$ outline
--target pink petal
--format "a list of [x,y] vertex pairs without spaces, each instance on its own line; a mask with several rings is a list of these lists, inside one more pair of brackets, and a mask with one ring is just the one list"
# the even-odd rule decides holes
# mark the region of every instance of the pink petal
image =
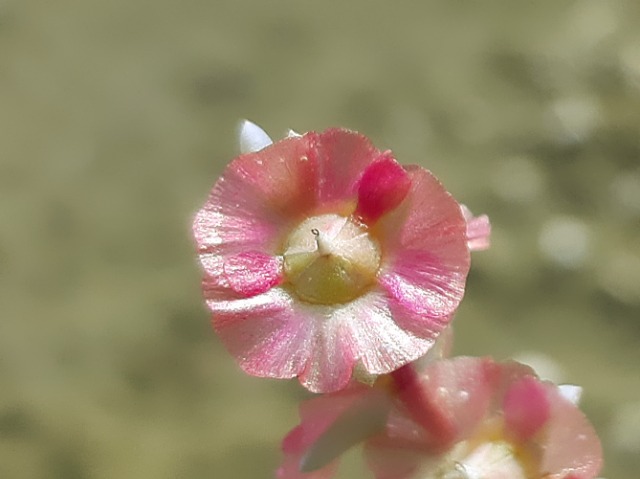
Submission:
[[[368,442],[366,450],[366,458],[377,479],[403,479],[413,477],[418,468],[426,477],[429,472],[434,473],[441,467],[449,451],[448,448],[456,441],[467,439],[483,420],[489,411],[493,392],[493,362],[486,358],[457,357],[432,363],[426,367],[413,388],[407,383],[398,384],[399,388],[410,387],[405,392],[399,391],[399,400],[396,407],[390,413],[385,434]],[[429,415],[440,417],[436,422],[442,422],[442,427],[451,431],[446,438],[440,435],[441,430],[433,430],[431,419],[421,426],[414,418],[421,401],[427,401]]]
[[309,359],[312,340],[308,322],[295,311],[290,295],[281,288],[273,288],[263,294],[244,299],[225,301],[212,300],[207,303],[213,314],[213,325],[226,347],[239,363],[244,371],[255,376],[278,378],[292,378],[301,373]]
[[466,224],[458,205],[431,173],[421,168],[413,167],[408,170],[413,183],[411,189],[403,204],[391,214],[381,220],[378,227],[381,233],[381,241],[387,259],[380,274],[379,281],[399,305],[416,314],[427,316],[425,320],[451,317],[463,297],[466,278],[470,264],[469,252],[466,243]]
[[550,417],[544,433],[544,438],[540,440],[542,455],[540,470],[544,472],[549,472],[548,479],[565,479],[572,476],[582,479],[592,479],[598,476],[603,463],[602,446],[595,431],[583,413],[572,403],[563,397],[559,390],[554,385],[544,384],[550,404]]
[[416,333],[421,334],[437,333],[445,327],[451,317],[452,313],[456,310],[464,294],[466,275],[455,268],[455,265],[449,265],[441,263],[438,258],[427,252],[403,250],[397,254],[392,265],[384,268],[379,277],[379,282],[391,296],[393,304],[398,306],[398,314],[404,307],[408,319],[422,318],[414,326]]
[[435,342],[434,333],[421,337],[401,327],[389,306],[389,299],[382,291],[374,290],[347,304],[329,306],[295,303],[296,313],[305,323],[309,338],[305,344],[309,351],[310,357],[299,378],[301,383],[308,389],[314,392],[328,393],[344,388],[350,380],[355,363],[359,360],[369,374],[385,374],[421,357],[429,351]]
[[230,189],[225,183],[232,183],[234,187],[232,196],[220,194],[220,199],[230,203],[235,203],[239,197],[250,193],[263,202],[266,208],[276,214],[294,218],[307,211],[315,205],[315,198],[312,192],[318,181],[317,165],[310,150],[315,134],[308,134],[303,137],[287,138],[259,151],[239,156],[230,163],[218,183],[221,189]]
[[388,304],[388,299],[382,291],[374,290],[335,312],[334,316],[342,321],[346,326],[351,347],[355,357],[360,360],[367,371],[372,374],[383,374],[388,373],[409,362],[417,359],[426,353],[434,343],[433,339],[417,337],[399,326],[393,316]]
[[224,275],[230,286],[234,291],[243,296],[248,297],[263,293],[281,282],[283,278],[282,273],[282,260],[278,258],[256,251],[249,251],[229,256],[225,258],[223,267]]
[[288,434],[283,441],[282,446],[285,457],[284,462],[278,470],[277,477],[281,479],[319,479],[330,478],[335,474],[337,467],[337,461],[334,461],[315,471],[304,473],[300,471],[306,453],[340,417],[345,411],[357,404],[370,392],[369,388],[357,387],[334,394],[323,396],[304,402],[300,408],[301,423]]
[[316,306],[311,306],[303,313],[314,318],[306,323],[311,332],[311,340],[308,346],[310,357],[304,369],[299,376],[300,383],[310,391],[318,393],[327,393],[341,390],[349,383],[356,360],[348,342],[345,332],[345,326],[342,322],[334,320],[331,316],[332,312],[330,307]]
[[193,229],[202,264],[212,283],[218,280],[222,287],[226,280],[222,268],[225,261],[220,257],[250,251],[260,252],[273,256],[281,245],[283,237],[292,225],[299,220],[301,214],[316,205],[314,192],[317,182],[317,167],[308,149],[314,135],[284,140],[256,152],[239,156],[231,162],[215,185],[207,201],[194,220]]
[[514,440],[521,443],[527,441],[539,431],[550,418],[550,406],[545,389],[542,383],[532,376],[526,376],[511,384],[504,397],[503,405],[506,433]]
[[431,397],[441,410],[447,416],[453,427],[456,440],[460,440],[468,436],[478,425],[482,421],[489,409],[493,390],[492,371],[493,361],[487,358],[458,357],[450,359],[438,361],[427,367],[422,375],[421,386],[425,394]]
[[301,383],[308,389],[314,392],[328,393],[344,388],[350,380],[356,361],[360,361],[366,370],[372,374],[382,374],[387,373],[422,356],[430,349],[434,342],[433,338],[420,338],[398,326],[388,307],[387,298],[381,291],[374,290],[349,303],[329,306],[296,304],[301,316],[307,318],[307,327],[312,338],[309,344],[311,357],[300,377]]
[[[193,230],[198,249],[200,260],[206,273],[212,277],[219,278],[223,273],[223,256],[251,250],[255,251],[274,252],[278,243],[282,225],[281,220],[277,219],[262,207],[260,202],[249,193],[237,200],[237,209],[219,198],[220,193],[216,187],[207,203],[197,214],[194,220]],[[219,282],[225,282],[220,277]]]
[[364,170],[380,153],[365,136],[355,132],[343,129],[328,129],[317,136],[314,146],[315,155],[320,169],[318,188],[318,204],[326,207],[339,202],[355,199],[357,184]]
[[390,152],[385,152],[365,169],[358,185],[358,202],[355,214],[361,217],[365,223],[371,224],[378,220],[381,216],[395,208],[404,200],[411,186],[411,180],[403,167],[396,162]]
[[[317,439],[306,451],[301,461],[302,469],[306,471],[318,469],[331,462],[355,445],[363,442],[383,430],[391,403],[391,396],[383,389],[365,387],[361,398],[353,403],[339,415],[336,419]],[[362,385],[355,385],[354,389],[362,389]]]
[[490,246],[490,241],[491,227],[489,219],[487,215],[483,215],[476,217],[474,217],[470,210],[464,205],[461,204],[460,206],[465,219],[467,223],[467,232],[468,248],[472,251],[476,251],[488,249]]

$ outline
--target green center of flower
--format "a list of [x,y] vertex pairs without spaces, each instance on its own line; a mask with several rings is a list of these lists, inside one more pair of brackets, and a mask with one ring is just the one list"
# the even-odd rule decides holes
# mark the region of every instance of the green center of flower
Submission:
[[374,282],[380,263],[380,247],[363,226],[354,222],[352,219],[334,214],[325,214],[307,219],[291,232],[286,242],[284,256],[284,268],[286,277],[296,293],[303,301],[319,304],[332,304],[348,302],[358,297]]

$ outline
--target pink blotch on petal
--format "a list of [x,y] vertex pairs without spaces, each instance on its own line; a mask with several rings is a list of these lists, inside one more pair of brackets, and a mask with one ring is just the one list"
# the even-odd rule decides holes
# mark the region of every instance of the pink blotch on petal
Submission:
[[248,251],[233,255],[224,258],[224,262],[223,269],[225,277],[232,289],[239,294],[246,297],[254,296],[265,292],[281,282],[283,278],[282,273],[282,259],[256,251]]
[[464,205],[461,204],[460,206],[467,224],[467,232],[468,248],[472,251],[487,250],[490,246],[491,225],[487,215],[482,215],[477,217],[473,216],[472,212]]
[[365,169],[358,185],[358,201],[355,214],[361,218],[365,223],[372,224],[386,213],[394,209],[403,201],[411,186],[411,179],[404,169],[393,157],[390,152],[385,152]]
[[550,417],[550,406],[544,386],[540,381],[531,376],[525,376],[512,384],[506,392],[503,403],[506,433],[516,442],[525,442],[534,436],[546,423]]

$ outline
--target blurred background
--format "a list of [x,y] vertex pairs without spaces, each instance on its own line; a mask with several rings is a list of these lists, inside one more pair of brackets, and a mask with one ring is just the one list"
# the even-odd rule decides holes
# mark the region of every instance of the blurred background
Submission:
[[[606,450],[605,478],[637,478],[640,461],[640,3],[631,1],[444,2],[157,0],[0,0],[0,479],[268,478],[279,462],[279,440],[297,421],[296,404],[306,395],[297,384],[244,377],[210,329],[199,288],[200,272],[190,234],[190,220],[227,162],[237,155],[235,129],[240,118],[251,118],[277,138],[288,128],[304,131],[344,125],[368,135],[379,148],[392,148],[401,163],[418,163],[432,170],[458,199],[493,220],[492,250],[475,254],[466,297],[458,315],[456,353],[532,358],[557,380],[584,385],[583,407],[601,435]],[[355,452],[345,462],[341,477],[364,477]]]

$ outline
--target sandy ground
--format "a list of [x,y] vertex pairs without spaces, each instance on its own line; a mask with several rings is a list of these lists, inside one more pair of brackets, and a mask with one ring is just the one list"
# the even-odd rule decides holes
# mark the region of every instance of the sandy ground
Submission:
[[[340,125],[363,131],[381,148],[392,148],[402,163],[418,163],[434,171],[459,200],[491,216],[494,227],[493,249],[475,256],[466,297],[457,318],[457,353],[506,357],[528,353],[554,359],[559,379],[585,386],[584,407],[602,437],[606,451],[605,478],[633,479],[640,468],[640,3],[630,1],[446,2],[143,0],[0,0],[0,479],[181,479],[270,477],[279,460],[279,440],[296,422],[296,402],[305,395],[297,385],[242,376],[210,329],[199,291],[199,272],[189,231],[191,218],[225,164],[237,153],[234,132],[238,118],[250,117],[276,136],[290,127],[302,131]],[[363,477],[356,453],[346,463],[341,477]]]

